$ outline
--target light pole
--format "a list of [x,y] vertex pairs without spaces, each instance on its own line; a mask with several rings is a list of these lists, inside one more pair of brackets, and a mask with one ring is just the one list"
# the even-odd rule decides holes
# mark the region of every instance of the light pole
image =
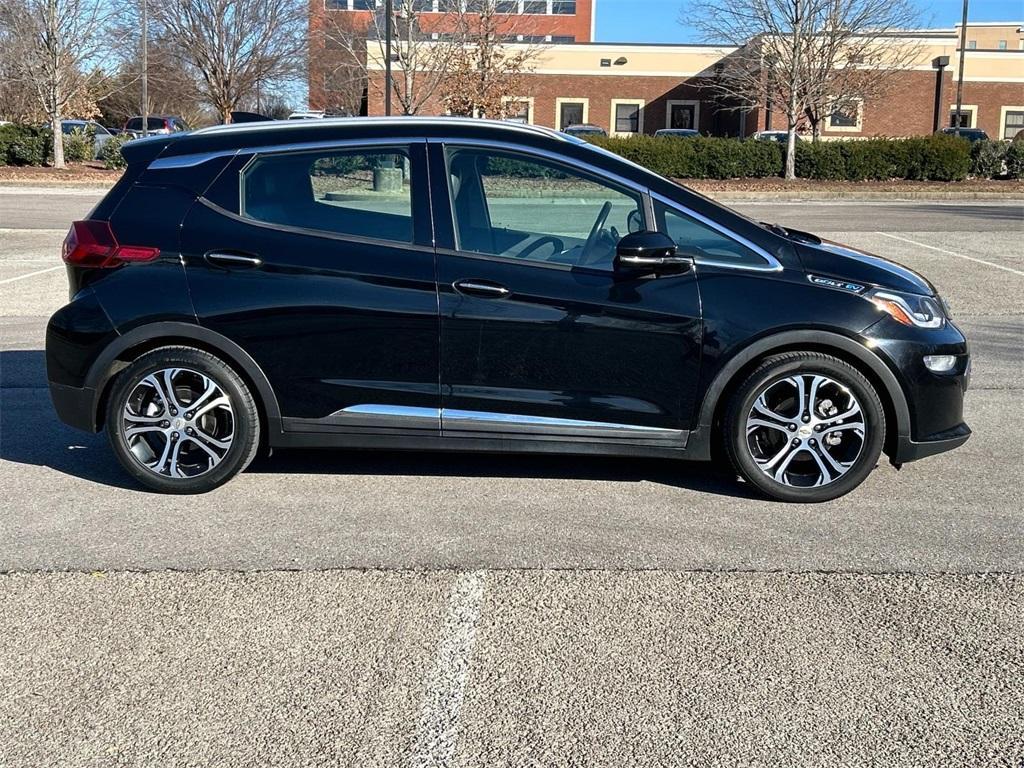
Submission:
[[144,137],[148,136],[148,0],[141,0],[141,95],[142,129]]
[[969,0],[964,0],[963,5],[960,44],[960,52],[958,68],[958,75],[955,120],[955,135],[959,137],[962,119],[962,97],[964,73],[964,65],[966,54],[966,41],[968,14],[968,6]]
[[385,45],[385,112],[386,116],[391,116],[392,112],[392,34],[393,0],[386,0],[385,5],[386,22],[385,23],[385,34],[386,38]]

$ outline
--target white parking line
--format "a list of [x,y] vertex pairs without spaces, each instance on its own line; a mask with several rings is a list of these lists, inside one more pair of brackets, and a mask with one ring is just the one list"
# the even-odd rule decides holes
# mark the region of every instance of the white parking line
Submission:
[[484,593],[484,571],[472,571],[460,575],[453,586],[448,612],[440,638],[434,668],[427,685],[414,744],[411,765],[415,768],[440,768],[453,765],[458,739],[462,701],[475,639],[477,622]]
[[0,285],[10,283],[21,280],[40,275],[64,268],[63,264],[13,277],[0,280]]
[[876,234],[939,252],[944,254],[953,256],[1006,271],[1017,275],[1024,276],[1024,271],[1017,270],[1006,266],[994,263],[955,252],[889,233],[883,232],[876,232]]

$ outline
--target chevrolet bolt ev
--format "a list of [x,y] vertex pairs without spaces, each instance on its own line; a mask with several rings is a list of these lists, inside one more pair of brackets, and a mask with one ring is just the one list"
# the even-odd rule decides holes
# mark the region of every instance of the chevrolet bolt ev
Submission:
[[85,220],[74,222],[63,247],[71,298],[48,322],[47,365],[53,402],[62,421],[87,431],[105,430],[117,459],[139,483],[171,494],[209,491],[245,469],[259,449],[301,447],[551,453],[728,460],[746,482],[773,499],[810,503],[839,497],[861,484],[885,451],[895,466],[960,446],[971,434],[961,415],[970,368],[967,343],[929,281],[897,264],[779,225],[758,223],[577,138],[529,126],[473,120],[400,118],[299,121],[219,127],[140,140],[124,146],[128,171]]

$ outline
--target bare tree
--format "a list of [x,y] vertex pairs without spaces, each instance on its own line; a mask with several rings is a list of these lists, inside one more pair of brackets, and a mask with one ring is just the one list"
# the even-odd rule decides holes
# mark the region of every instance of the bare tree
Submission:
[[455,49],[443,90],[444,105],[453,114],[502,119],[508,117],[516,98],[524,95],[522,91],[526,75],[533,70],[535,62],[545,47],[535,42],[509,44],[519,36],[531,38],[516,28],[517,16],[500,12],[496,0],[478,0],[471,7],[474,12],[463,14],[460,25],[460,45]]
[[251,99],[260,85],[295,78],[301,71],[305,53],[307,5],[299,0],[165,0],[151,7],[152,21],[156,34],[166,40],[180,63],[195,74],[201,96],[217,113],[222,122],[230,122],[232,112],[243,102]]
[[920,56],[921,44],[916,40],[898,34],[919,22],[919,12],[910,0],[828,0],[819,29],[806,40],[803,59],[805,70],[802,99],[805,113],[815,140],[819,138],[821,122],[839,109],[853,107],[883,96],[891,89],[895,75],[913,66]]
[[[415,115],[432,101],[451,70],[454,56],[460,45],[462,14],[457,10],[428,15],[418,9],[423,5],[413,0],[394,0],[391,23],[393,68],[392,95],[402,115]],[[363,30],[353,25],[348,14],[328,14],[320,34],[325,55],[321,63],[334,92],[344,94],[354,102],[357,91],[361,100],[363,85],[383,96],[384,83],[368,76],[370,68],[384,65],[386,54],[386,12],[382,3],[372,18],[368,29]]]
[[[685,21],[696,26],[707,39],[737,46],[734,52],[724,57],[722,75],[708,86],[746,106],[776,104],[786,119],[788,136],[785,169],[786,179],[795,178],[796,127],[808,116],[808,107],[820,123],[825,110],[832,110],[834,105],[869,92],[870,88],[882,82],[889,67],[898,68],[903,56],[889,45],[893,30],[909,23],[916,15],[910,0],[700,0],[686,12]],[[857,94],[843,93],[856,85]]]
[[100,89],[106,77],[99,65],[112,57],[113,52],[107,32],[111,21],[112,5],[104,0],[0,0],[0,25],[6,45],[5,69],[11,74],[11,87],[31,87],[37,104],[52,129],[54,168],[65,168],[61,122],[70,113],[82,117],[92,117],[96,112],[93,98]]

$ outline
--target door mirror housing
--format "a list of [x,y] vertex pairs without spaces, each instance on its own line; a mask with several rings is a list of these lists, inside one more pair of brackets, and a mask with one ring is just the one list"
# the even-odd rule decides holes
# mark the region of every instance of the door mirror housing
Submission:
[[633,274],[654,274],[687,272],[692,266],[694,261],[691,257],[679,254],[676,243],[668,235],[658,232],[645,231],[627,235],[619,241],[615,259],[615,270]]

